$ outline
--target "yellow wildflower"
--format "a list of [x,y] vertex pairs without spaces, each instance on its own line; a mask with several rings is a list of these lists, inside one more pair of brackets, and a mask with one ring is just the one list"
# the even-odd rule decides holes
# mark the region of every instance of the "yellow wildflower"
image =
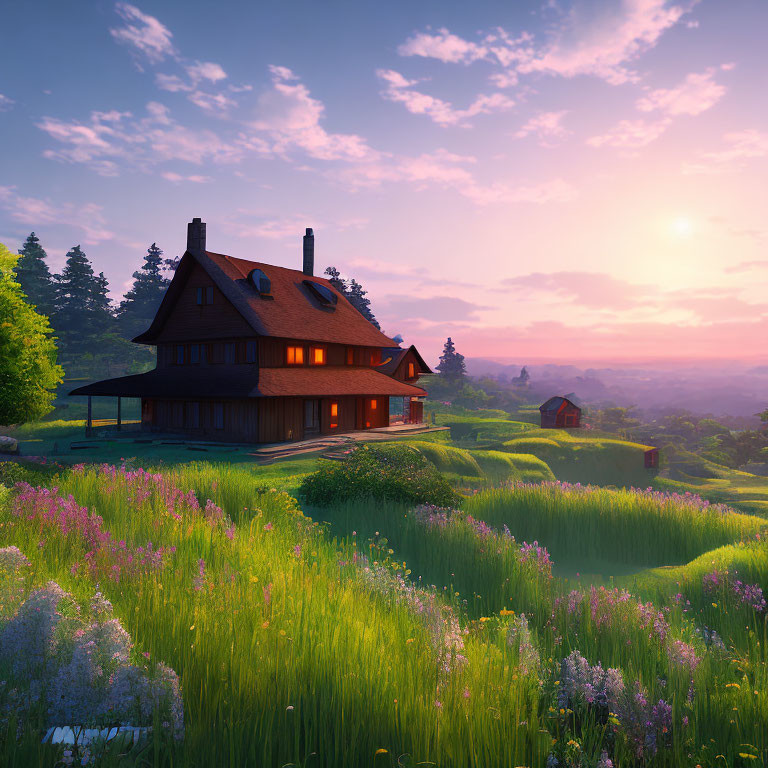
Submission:
[[375,755],[387,754],[388,752],[388,750],[381,748],[380,748],[376,750]]

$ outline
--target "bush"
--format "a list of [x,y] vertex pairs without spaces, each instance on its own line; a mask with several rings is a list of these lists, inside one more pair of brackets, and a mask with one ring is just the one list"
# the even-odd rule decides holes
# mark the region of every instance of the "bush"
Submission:
[[444,506],[455,505],[460,497],[430,461],[417,450],[405,444],[375,447],[367,445],[357,447],[344,462],[325,461],[317,472],[306,477],[301,486],[300,493],[309,504],[320,506],[330,506],[350,499],[371,497],[401,502]]

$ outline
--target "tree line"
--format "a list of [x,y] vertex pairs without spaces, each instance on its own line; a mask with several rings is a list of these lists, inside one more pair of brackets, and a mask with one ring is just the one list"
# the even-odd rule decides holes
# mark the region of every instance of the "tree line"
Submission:
[[88,377],[92,375],[113,375],[117,372],[139,372],[150,366],[153,360],[151,349],[130,343],[131,339],[147,328],[153,319],[169,281],[166,273],[172,270],[173,262],[162,258],[163,252],[154,242],[149,246],[140,269],[133,273],[133,285],[116,307],[108,296],[109,283],[103,272],[95,273],[92,264],[79,244],[68,251],[62,273],[52,274],[47,263],[47,253],[33,231],[19,250],[20,257],[15,269],[17,279],[23,293],[39,313],[48,317],[57,341],[60,362],[69,377]]

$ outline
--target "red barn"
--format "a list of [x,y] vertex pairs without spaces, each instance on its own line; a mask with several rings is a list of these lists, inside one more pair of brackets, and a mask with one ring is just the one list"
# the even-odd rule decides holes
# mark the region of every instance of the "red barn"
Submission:
[[419,375],[432,373],[414,347],[403,349],[368,321],[328,280],[314,276],[314,236],[310,228],[304,237],[303,270],[289,269],[206,251],[206,225],[198,218],[188,225],[187,247],[150,328],[132,341],[157,347],[157,368],[145,373],[100,381],[71,391],[72,395],[88,395],[90,408],[91,396],[141,397],[141,426],[144,431],[173,432],[200,439],[262,443],[300,440],[309,436],[389,426],[389,398],[405,398],[412,421],[422,421],[422,404],[426,391],[414,385]]
[[580,427],[581,409],[565,397],[556,396],[551,398],[539,407],[541,418],[541,428],[576,428]]

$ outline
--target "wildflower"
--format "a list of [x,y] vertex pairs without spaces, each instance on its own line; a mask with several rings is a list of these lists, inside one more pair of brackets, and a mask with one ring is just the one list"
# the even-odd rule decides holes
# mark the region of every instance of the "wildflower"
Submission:
[[268,522],[263,526],[263,530],[268,531],[269,531],[273,530],[273,526],[272,522]]
[[375,755],[376,756],[389,753],[387,752],[389,751],[383,748],[380,748],[376,750]]
[[298,558],[302,557],[301,556],[302,551],[301,544],[297,543],[293,549],[293,554]]

